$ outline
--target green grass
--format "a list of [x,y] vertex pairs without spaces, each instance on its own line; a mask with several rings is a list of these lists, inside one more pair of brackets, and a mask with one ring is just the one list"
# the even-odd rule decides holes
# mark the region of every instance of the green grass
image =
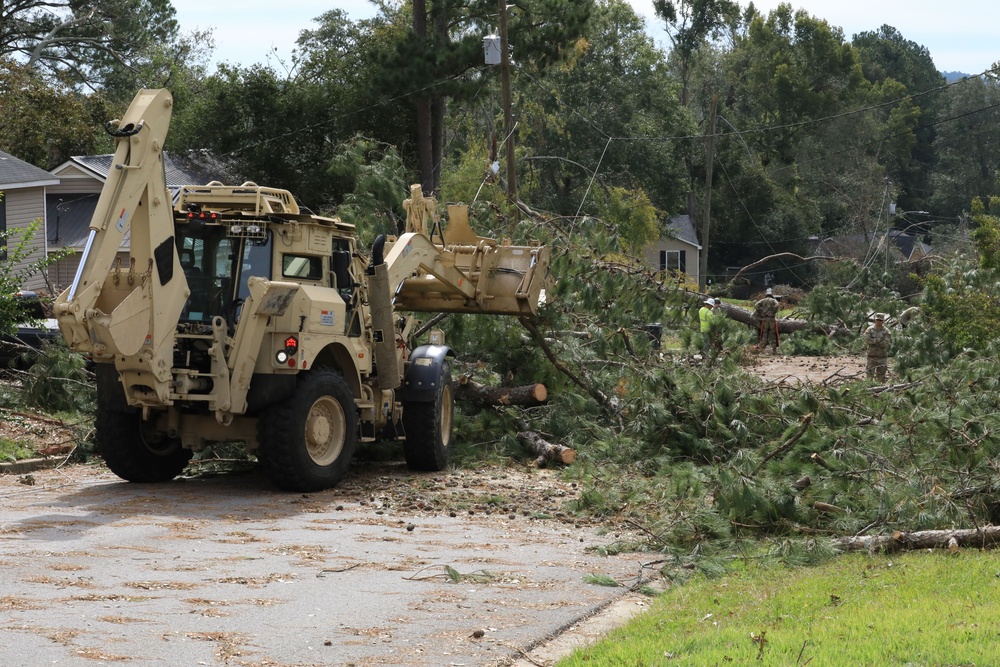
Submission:
[[561,667],[589,666],[670,667],[685,665],[742,665],[783,666],[870,665],[927,666],[1000,664],[1000,553],[967,550],[953,556],[943,552],[914,552],[897,557],[858,555],[843,556],[816,568],[763,568],[755,565],[718,579],[696,579],[667,591],[651,603],[651,610],[590,648],[580,649],[557,665]]
[[0,461],[5,462],[12,462],[32,457],[37,455],[28,445],[26,441],[14,441],[8,438],[0,437]]

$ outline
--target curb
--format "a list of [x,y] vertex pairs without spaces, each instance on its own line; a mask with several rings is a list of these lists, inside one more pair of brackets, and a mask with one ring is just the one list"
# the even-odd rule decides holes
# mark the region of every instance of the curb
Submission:
[[65,457],[56,457],[54,458],[44,458],[26,459],[13,462],[8,462],[0,463],[0,474],[16,474],[21,475],[43,469],[54,468],[64,463]]

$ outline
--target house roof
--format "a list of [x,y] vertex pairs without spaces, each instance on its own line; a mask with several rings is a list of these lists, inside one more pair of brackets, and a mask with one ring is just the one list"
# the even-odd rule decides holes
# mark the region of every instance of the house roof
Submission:
[[0,190],[9,189],[18,189],[32,187],[39,187],[59,184],[59,179],[49,172],[21,160],[7,153],[0,151]]
[[889,230],[889,237],[893,243],[900,251],[907,260],[912,259],[915,255],[920,256],[925,255],[930,252],[931,248],[929,245],[918,240],[916,236],[895,230]]
[[667,227],[673,237],[701,249],[691,216],[686,214],[673,216],[669,219]]
[[[174,194],[182,185],[203,185],[215,180],[226,182],[235,182],[208,152],[194,151],[181,155],[163,151],[164,165],[167,187]],[[113,154],[75,156],[52,171],[57,173],[70,165],[74,165],[103,182],[112,168]]]
[[50,194],[46,196],[47,225],[47,236],[48,244],[52,247],[67,247],[80,248],[84,247],[88,234],[89,226],[98,202],[99,193],[77,195],[54,195]]
[[[817,253],[829,256],[866,253],[874,245],[881,245],[885,234],[880,232],[867,240],[863,234],[845,235],[825,238],[817,243]],[[905,260],[910,260],[917,256],[927,254],[932,250],[930,246],[918,240],[916,236],[896,230],[890,230],[888,236],[893,245],[901,254]]]
[[[99,197],[98,193],[50,195],[46,197],[48,240],[50,246],[83,248],[89,233],[89,228]],[[205,152],[192,152],[185,155],[175,155],[165,151],[163,155],[167,187],[175,198],[180,186],[206,184],[214,180],[224,180],[231,182],[226,171],[217,165],[217,161]],[[114,154],[87,156],[74,156],[54,169],[53,173],[61,173],[71,166],[90,175],[97,181],[105,182],[114,160]],[[121,240],[121,248],[129,247],[130,229]]]

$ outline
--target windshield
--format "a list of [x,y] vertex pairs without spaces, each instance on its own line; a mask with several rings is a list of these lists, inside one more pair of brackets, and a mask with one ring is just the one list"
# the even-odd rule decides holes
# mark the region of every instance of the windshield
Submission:
[[210,323],[215,316],[223,316],[232,327],[236,308],[248,295],[247,280],[252,275],[271,278],[270,248],[271,238],[269,232],[264,239],[249,239],[239,236],[227,235],[227,227],[219,225],[177,225],[177,244],[180,261],[191,292],[181,316],[181,320],[189,322]]

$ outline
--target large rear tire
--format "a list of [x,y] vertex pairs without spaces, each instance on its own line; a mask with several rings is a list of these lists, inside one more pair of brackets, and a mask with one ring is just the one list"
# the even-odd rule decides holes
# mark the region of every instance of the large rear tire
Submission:
[[155,431],[148,423],[143,421],[138,410],[128,407],[116,373],[98,373],[98,402],[95,423],[95,437],[98,450],[109,469],[124,480],[139,483],[159,483],[171,480],[185,469],[192,456],[192,451],[182,447],[179,439],[167,437],[164,433]]
[[406,401],[403,405],[403,426],[406,437],[404,445],[404,453],[407,464],[411,470],[432,472],[444,470],[448,463],[452,429],[454,404],[450,369],[448,363],[442,363],[434,399],[429,402]]
[[292,397],[268,409],[258,420],[259,459],[266,473],[276,486],[287,491],[309,492],[335,487],[346,474],[357,447],[358,415],[353,396],[344,378],[335,371],[322,369],[303,374]]

